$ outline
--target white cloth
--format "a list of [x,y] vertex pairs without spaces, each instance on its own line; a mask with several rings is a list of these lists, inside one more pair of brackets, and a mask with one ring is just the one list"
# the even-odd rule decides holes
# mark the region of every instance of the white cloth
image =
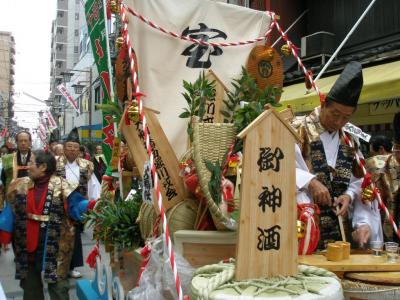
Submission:
[[26,163],[27,154],[21,154],[23,153],[20,154],[21,158],[21,163],[24,164]]
[[[88,189],[88,198],[89,200],[93,199],[96,200],[101,197],[100,196],[101,186],[99,182],[94,174],[92,174],[88,182],[87,191]],[[74,183],[78,183],[79,185],[80,171],[79,166],[75,161],[71,163],[67,162],[66,163],[65,169],[66,175],[66,179],[71,182]]]
[[[187,104],[181,93],[184,91],[182,80],[194,82],[202,71],[212,70],[229,89],[232,80],[240,76],[242,66],[246,64],[250,52],[256,44],[228,47],[199,46],[160,32],[128,13],[129,22],[128,27],[129,35],[138,62],[140,86],[141,90],[146,96],[143,105],[161,111],[157,117],[173,149],[178,157],[186,151],[187,137],[186,131],[188,119],[177,118]],[[186,34],[193,38],[203,39],[209,42],[221,43],[245,41],[264,36],[271,22],[271,17],[267,12],[254,10],[239,6],[217,2],[200,0],[154,0],[150,1],[136,0],[126,0],[126,4],[161,27],[179,34]],[[198,66],[196,62],[203,63],[204,69]],[[196,59],[195,52],[200,56]]]
[[369,203],[363,204],[360,198],[360,195],[357,195],[355,200],[350,210],[352,220],[352,224],[353,228],[357,228],[361,225],[366,224],[370,226],[371,232],[370,241],[383,241],[383,233],[381,223],[381,216],[377,200]]
[[[370,240],[382,240],[382,232],[379,209],[375,208],[371,209],[371,206],[363,204],[360,200],[362,179],[357,178],[352,175],[347,190],[343,193],[351,196],[351,204],[349,208],[349,214],[352,219],[352,225],[354,229],[363,224],[369,225],[371,229],[371,236]],[[295,148],[296,160],[296,177],[297,193],[296,197],[297,203],[312,203],[312,197],[308,190],[308,183],[316,176],[310,172],[301,153],[300,147],[296,144]],[[338,132],[330,133],[326,131],[319,136],[323,145],[328,165],[334,168],[336,165],[337,156],[340,142]],[[357,154],[362,157],[360,150]]]
[[2,286],[0,281],[0,300],[6,300],[7,299]]

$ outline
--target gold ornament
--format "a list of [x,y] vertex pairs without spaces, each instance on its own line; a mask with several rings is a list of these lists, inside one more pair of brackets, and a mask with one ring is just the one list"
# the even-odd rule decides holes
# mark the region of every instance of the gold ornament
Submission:
[[131,106],[128,109],[128,116],[131,121],[135,123],[139,121],[139,110],[138,105],[136,101],[133,101]]
[[291,51],[290,47],[286,44],[284,44],[283,46],[282,44],[281,51],[283,54],[283,55],[287,57],[291,55]]
[[372,202],[374,200],[375,196],[374,190],[370,185],[364,188],[363,187],[362,194],[362,201],[365,202]]
[[119,7],[118,0],[114,0],[110,1],[110,8],[111,12],[115,14],[119,14]]
[[115,42],[115,46],[118,51],[122,46],[124,42],[124,38],[122,37],[118,37]]
[[270,48],[266,50],[266,56],[267,60],[272,60],[274,55],[274,50],[271,48]]
[[297,238],[304,238],[305,236],[305,225],[303,221],[297,220]]

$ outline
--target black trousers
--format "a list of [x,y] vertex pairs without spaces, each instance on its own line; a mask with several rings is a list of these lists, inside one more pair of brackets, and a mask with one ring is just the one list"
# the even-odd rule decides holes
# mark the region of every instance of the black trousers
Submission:
[[73,253],[70,266],[70,270],[72,270],[76,267],[80,267],[84,265],[83,259],[82,242],[81,235],[83,227],[83,224],[78,224],[76,225],[75,226],[75,237]]
[[[41,278],[41,272],[36,269],[34,263],[28,263],[28,271],[27,278],[20,281],[20,285],[24,292],[23,295],[23,300],[44,300],[43,286]],[[48,290],[51,300],[69,300],[69,283],[68,279],[62,279],[55,283],[48,283]]]

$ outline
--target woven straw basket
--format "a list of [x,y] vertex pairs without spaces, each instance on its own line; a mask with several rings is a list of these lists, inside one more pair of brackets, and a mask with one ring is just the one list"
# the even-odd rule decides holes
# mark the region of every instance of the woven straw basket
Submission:
[[386,300],[400,299],[400,286],[378,285],[361,282],[346,280],[342,280],[342,284],[344,295],[346,300],[356,299],[375,300]]
[[235,138],[235,128],[233,124],[227,123],[202,123],[194,122],[193,127],[193,157],[201,189],[206,198],[209,209],[215,225],[218,230],[225,230],[229,229],[225,224],[230,223],[229,219],[221,211],[219,207],[215,203],[210,193],[208,185],[211,177],[211,173],[206,166],[205,161],[209,161],[215,164],[216,162],[223,163],[226,155]]
[[[168,210],[166,214],[168,222],[169,230],[173,239],[175,232],[179,230],[193,230],[197,213],[198,206],[197,202],[191,199],[187,199],[180,202],[172,208]],[[141,207],[138,219],[141,235],[144,241],[145,240],[152,237],[153,232],[153,228],[157,215],[153,205],[143,203]],[[159,233],[162,229],[162,224],[160,224]]]

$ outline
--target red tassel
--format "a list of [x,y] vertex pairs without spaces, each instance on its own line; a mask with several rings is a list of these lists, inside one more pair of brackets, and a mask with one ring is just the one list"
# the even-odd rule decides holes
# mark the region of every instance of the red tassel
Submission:
[[100,258],[100,255],[98,243],[96,243],[96,244],[91,251],[88,256],[86,260],[86,262],[90,267],[91,268],[95,268],[96,266],[96,259],[99,255]]
[[11,243],[12,238],[12,234],[8,232],[0,230],[0,244],[6,245]]
[[364,179],[362,183],[361,188],[365,188],[371,185],[372,180],[371,179],[371,175],[370,173],[366,173],[364,177]]
[[94,210],[93,209],[96,203],[96,200],[93,200],[93,199],[89,201],[88,206],[88,211]]
[[106,7],[106,15],[108,20],[112,19],[111,18],[111,7],[110,0],[107,0]]

